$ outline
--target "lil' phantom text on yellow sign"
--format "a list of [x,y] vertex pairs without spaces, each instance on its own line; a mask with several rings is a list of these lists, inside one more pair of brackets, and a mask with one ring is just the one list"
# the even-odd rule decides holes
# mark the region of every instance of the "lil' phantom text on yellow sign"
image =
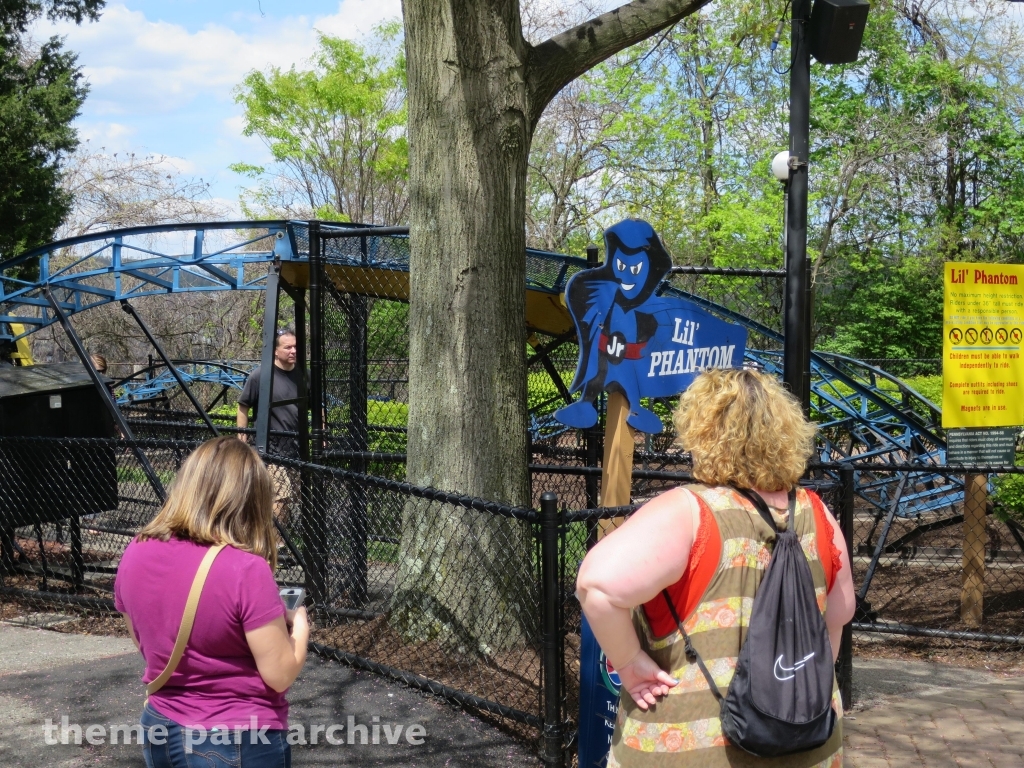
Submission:
[[953,262],[944,266],[944,323],[942,425],[947,428],[1014,426],[1024,424],[1024,401],[1021,386],[1024,363],[1021,358],[1022,336],[1024,332],[1024,266]]

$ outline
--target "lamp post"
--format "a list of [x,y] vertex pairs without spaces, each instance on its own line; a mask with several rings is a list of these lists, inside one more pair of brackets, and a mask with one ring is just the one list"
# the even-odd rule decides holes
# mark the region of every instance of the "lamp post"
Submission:
[[810,280],[806,248],[807,242],[808,172],[810,90],[810,54],[808,30],[811,12],[811,0],[793,0],[791,20],[790,117],[789,125],[790,133],[786,241],[786,281],[784,311],[784,382],[801,403],[806,415],[810,409],[810,341],[808,337]]

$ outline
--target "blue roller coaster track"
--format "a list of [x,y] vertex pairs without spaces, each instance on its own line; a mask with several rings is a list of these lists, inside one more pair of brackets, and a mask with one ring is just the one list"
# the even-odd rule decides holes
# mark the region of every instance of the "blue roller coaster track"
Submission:
[[[304,265],[309,259],[307,222],[272,220],[138,227],[101,232],[55,242],[0,263],[0,341],[16,341],[58,321],[51,299],[68,316],[112,302],[181,292],[265,290],[271,263]],[[885,464],[921,466],[922,472],[945,463],[945,444],[938,407],[894,376],[850,357],[821,352],[812,354],[812,415],[821,425],[820,459],[823,463],[853,459]],[[857,476],[858,494],[879,511],[895,503],[900,517],[947,510],[963,499],[961,482],[937,474],[916,476],[912,491],[893,494],[893,475],[860,472]],[[328,265],[404,277],[407,287],[408,251],[404,237],[393,232],[365,237],[369,244],[364,252],[353,253],[343,248],[326,249]],[[527,293],[556,298],[544,305],[548,314],[562,309],[557,300],[571,275],[587,266],[584,259],[529,249],[527,256]],[[781,373],[781,334],[735,311],[666,283],[663,289],[688,298],[723,317],[743,325],[760,337],[764,349],[748,349],[747,358],[770,372]],[[193,361],[178,367],[186,382],[207,381],[230,387],[240,387],[245,371],[214,363]],[[178,385],[168,370],[154,375],[123,382],[122,403],[148,400]],[[537,431],[550,436],[553,426],[547,417],[535,419]],[[346,229],[348,225],[322,225],[330,229]],[[391,247],[377,247],[390,240]]]

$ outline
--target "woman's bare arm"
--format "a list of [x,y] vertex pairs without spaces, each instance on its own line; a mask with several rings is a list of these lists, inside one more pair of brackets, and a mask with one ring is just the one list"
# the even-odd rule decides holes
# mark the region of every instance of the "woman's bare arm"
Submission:
[[631,620],[631,609],[655,597],[663,589],[679,580],[685,571],[699,519],[699,512],[694,496],[683,489],[675,489],[659,496],[645,505],[616,530],[601,540],[588,554],[581,566],[577,581],[577,594],[596,639],[610,662],[620,674],[625,688],[641,708],[646,709],[676,683],[667,672],[660,670],[642,650]]
[[825,619],[833,652],[834,662],[838,657],[843,627],[853,619],[856,602],[850,559],[844,535],[838,523],[830,512],[826,516],[833,528],[833,542],[840,555],[841,567],[827,596]]
[[283,692],[289,688],[297,677],[305,662],[310,631],[306,610],[304,606],[296,611],[290,635],[284,617],[280,616],[272,621],[258,628],[245,633],[247,642],[256,662],[260,676],[269,687],[278,692]]

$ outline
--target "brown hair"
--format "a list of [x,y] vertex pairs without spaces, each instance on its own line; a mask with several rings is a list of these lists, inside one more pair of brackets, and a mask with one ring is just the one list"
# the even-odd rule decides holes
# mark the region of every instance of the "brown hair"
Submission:
[[167,499],[156,516],[138,535],[138,540],[157,539],[166,541],[173,536],[208,545],[227,544],[262,557],[275,569],[277,556],[273,517],[272,483],[268,472],[256,451],[233,436],[222,436],[203,443],[186,459],[170,489]]
[[673,418],[679,442],[692,455],[694,477],[705,484],[730,485],[767,491],[787,490],[796,485],[813,453],[816,427],[805,418],[797,400],[772,376],[746,369],[711,369],[700,374],[681,397]]

